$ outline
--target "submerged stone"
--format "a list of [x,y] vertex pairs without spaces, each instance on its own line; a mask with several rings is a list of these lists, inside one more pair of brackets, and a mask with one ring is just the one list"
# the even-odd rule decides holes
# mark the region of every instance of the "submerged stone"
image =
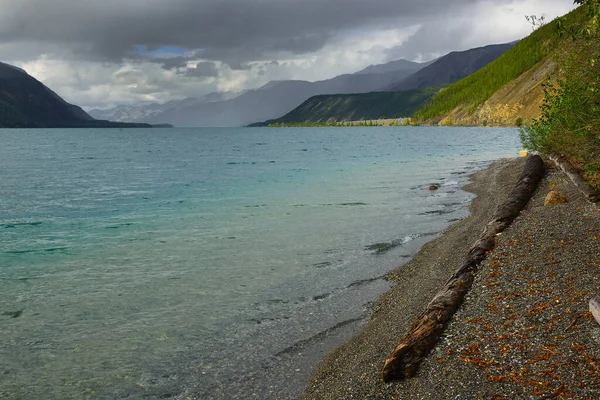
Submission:
[[11,318],[17,318],[21,316],[24,310],[25,309],[22,309],[17,311],[11,312],[3,312],[2,314],[3,316],[7,316]]

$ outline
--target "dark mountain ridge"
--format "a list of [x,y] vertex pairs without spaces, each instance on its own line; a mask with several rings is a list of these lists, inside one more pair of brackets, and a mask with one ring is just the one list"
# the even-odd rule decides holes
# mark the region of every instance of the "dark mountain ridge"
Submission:
[[[416,63],[414,62],[403,59],[392,61],[384,64],[375,65],[371,65],[362,70],[355,73],[355,75],[360,74],[386,73],[405,69],[409,69]],[[437,60],[437,59],[426,62],[420,63],[421,69],[431,64]]]
[[150,126],[145,124],[126,124],[95,120],[79,107],[68,103],[54,92],[20,68],[0,62],[0,128],[48,128],[79,127],[125,127]]
[[451,84],[477,71],[497,58],[516,44],[517,42],[489,45],[468,50],[452,52],[438,59],[431,64],[416,72],[399,83],[389,86],[386,90],[393,91],[402,91],[411,90],[434,86]]

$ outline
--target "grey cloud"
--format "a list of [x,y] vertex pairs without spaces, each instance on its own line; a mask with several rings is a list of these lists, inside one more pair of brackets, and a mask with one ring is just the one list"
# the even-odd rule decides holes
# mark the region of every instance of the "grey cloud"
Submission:
[[[505,29],[508,25],[520,25],[529,28],[524,15],[516,15],[509,21],[499,19],[492,14],[501,10],[508,15],[515,14],[517,1],[513,1],[508,3],[496,2],[491,7],[482,2],[468,14],[459,14],[454,18],[434,14],[430,17],[422,19],[420,29],[400,45],[386,50],[387,61],[397,60],[401,58],[424,61],[446,54],[451,51],[461,51],[481,46],[493,44],[506,43],[520,38]],[[553,15],[560,15],[567,11],[570,3],[557,0],[531,0],[527,2],[530,10],[539,10],[538,16],[549,12]],[[525,29],[526,34],[531,30]]]
[[190,57],[177,56],[177,57],[149,60],[160,63],[164,69],[169,70],[186,67],[188,62],[190,61]]
[[186,76],[191,77],[202,77],[200,78],[215,77],[219,75],[218,68],[214,62],[200,62],[193,68],[188,68],[185,73]]
[[126,83],[131,83],[136,81],[143,76],[141,71],[122,71],[115,74],[115,78]]
[[67,46],[77,53],[90,59],[119,61],[125,58],[136,58],[135,46],[145,45],[151,50],[166,46],[176,46],[189,50],[201,50],[218,60],[232,63],[234,68],[242,62],[256,60],[271,52],[286,51],[294,53],[302,53],[319,50],[334,35],[345,29],[357,29],[381,22],[395,20],[398,25],[413,19],[455,12],[482,0],[425,0],[415,1],[385,0],[301,0],[265,0],[258,2],[242,0],[134,0],[77,0],[0,0],[0,43],[27,41]]
[[413,35],[400,45],[389,49],[386,52],[388,62],[402,58],[412,60],[419,59],[426,61],[445,54],[449,49],[454,50],[461,50],[463,46],[462,40],[470,27],[463,25],[446,24],[443,20],[429,22],[425,24]]

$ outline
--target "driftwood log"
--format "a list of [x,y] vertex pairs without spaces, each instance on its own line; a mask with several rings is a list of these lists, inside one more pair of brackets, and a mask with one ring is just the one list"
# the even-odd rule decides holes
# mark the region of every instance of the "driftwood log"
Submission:
[[528,157],[521,177],[513,190],[505,201],[499,207],[479,238],[469,251],[465,260],[460,267],[412,324],[409,333],[402,338],[400,343],[386,360],[381,373],[382,377],[385,382],[413,377],[421,360],[431,351],[472,285],[477,268],[495,246],[495,239],[497,234],[505,230],[520,213],[532,196],[543,176],[544,170],[544,162],[538,155]]
[[575,185],[584,195],[588,200],[595,203],[600,201],[600,193],[589,186],[586,181],[582,178],[578,172],[571,163],[567,160],[565,156],[560,155],[556,154],[551,154],[548,158],[554,162],[570,179]]

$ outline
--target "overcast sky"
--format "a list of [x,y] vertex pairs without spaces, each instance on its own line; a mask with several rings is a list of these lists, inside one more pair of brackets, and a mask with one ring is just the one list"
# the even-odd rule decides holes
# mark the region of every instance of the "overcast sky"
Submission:
[[153,101],[161,102],[218,91],[239,91],[260,86],[271,80],[292,79],[318,80],[356,71],[368,66],[402,58],[417,61],[425,61],[455,50],[463,50],[488,44],[509,42],[526,36],[532,29],[523,16],[532,14],[543,15],[550,20],[573,9],[572,0],[213,0],[0,0],[0,60],[23,68],[70,102],[89,108]]

